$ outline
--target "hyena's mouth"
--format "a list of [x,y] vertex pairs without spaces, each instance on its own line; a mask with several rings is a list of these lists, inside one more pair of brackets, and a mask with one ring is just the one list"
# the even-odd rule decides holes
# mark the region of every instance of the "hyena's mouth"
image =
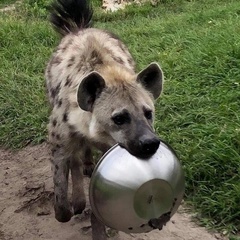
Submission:
[[156,153],[157,149],[158,149],[160,144],[160,140],[156,137],[149,139],[147,138],[143,140],[145,141],[140,140],[136,143],[135,141],[133,144],[129,144],[129,146],[127,147],[125,147],[127,151],[131,152],[130,153],[138,158],[147,159],[149,158]]

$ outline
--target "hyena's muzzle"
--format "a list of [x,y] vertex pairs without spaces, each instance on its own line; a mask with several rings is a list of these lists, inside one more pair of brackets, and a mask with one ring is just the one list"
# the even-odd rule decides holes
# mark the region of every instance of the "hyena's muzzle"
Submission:
[[136,133],[134,139],[127,139],[127,145],[125,148],[133,155],[139,158],[147,159],[154,155],[158,148],[160,144],[160,140],[158,137],[148,125],[141,122],[137,124]]

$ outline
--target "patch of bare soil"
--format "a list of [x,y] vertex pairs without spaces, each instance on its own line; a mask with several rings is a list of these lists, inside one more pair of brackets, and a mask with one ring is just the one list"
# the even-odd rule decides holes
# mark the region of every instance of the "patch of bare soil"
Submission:
[[15,10],[15,5],[11,5],[0,9],[0,12],[5,12]]
[[[66,223],[60,223],[55,220],[53,206],[53,187],[51,175],[51,168],[49,158],[50,154],[47,144],[43,144],[38,146],[28,147],[18,152],[13,152],[5,150],[0,150],[0,236],[0,240],[68,240],[72,239],[91,240],[91,232],[89,215],[87,210],[82,215],[74,216],[70,222]],[[155,230],[147,234],[128,234],[120,232],[108,238],[114,240],[128,240],[132,239],[143,240],[157,240],[161,239],[168,240],[208,240],[223,239],[219,234],[211,234],[191,221],[191,217],[182,207],[173,217],[170,222],[166,225],[162,231]],[[89,179],[86,178],[84,184],[87,195],[88,189]]]

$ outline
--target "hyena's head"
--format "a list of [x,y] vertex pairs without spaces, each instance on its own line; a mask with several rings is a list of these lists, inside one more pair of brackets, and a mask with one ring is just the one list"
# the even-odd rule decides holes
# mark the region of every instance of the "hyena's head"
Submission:
[[90,124],[90,131],[92,136],[99,141],[111,146],[115,143],[118,143],[132,154],[141,158],[147,158],[153,155],[159,147],[160,141],[154,132],[153,128],[154,114],[154,99],[158,98],[162,91],[163,75],[161,70],[157,63],[152,63],[145,69],[138,74],[134,74],[122,69],[112,69],[104,70],[102,74],[96,72],[92,72],[83,79],[78,90],[78,104],[83,110],[92,112],[92,121]]

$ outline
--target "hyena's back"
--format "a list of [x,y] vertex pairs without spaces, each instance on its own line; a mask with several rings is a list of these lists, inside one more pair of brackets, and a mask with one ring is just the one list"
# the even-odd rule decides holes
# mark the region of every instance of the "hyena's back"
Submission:
[[107,68],[112,68],[113,66],[124,73],[124,71],[134,73],[135,64],[126,46],[114,35],[108,32],[99,29],[91,28],[83,29],[79,29],[78,32],[67,34],[62,40],[52,57],[52,58],[47,67],[46,74],[48,93],[51,104],[58,104],[59,98],[61,94],[61,89],[64,88],[64,91],[68,91],[72,92],[77,91],[77,87],[84,76],[93,71],[97,71],[106,75]]

